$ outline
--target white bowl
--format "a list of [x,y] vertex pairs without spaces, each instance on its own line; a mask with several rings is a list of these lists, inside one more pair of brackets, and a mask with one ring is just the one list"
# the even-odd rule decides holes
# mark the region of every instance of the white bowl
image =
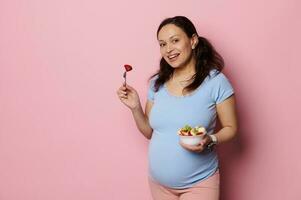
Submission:
[[203,135],[191,136],[184,136],[180,135],[180,141],[185,144],[190,145],[196,145],[200,144],[201,141],[203,137]]

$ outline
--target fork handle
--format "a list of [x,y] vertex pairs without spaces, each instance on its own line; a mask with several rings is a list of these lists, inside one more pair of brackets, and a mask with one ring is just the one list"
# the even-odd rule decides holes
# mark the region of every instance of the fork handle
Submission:
[[126,70],[123,75],[124,79],[124,85],[126,88]]

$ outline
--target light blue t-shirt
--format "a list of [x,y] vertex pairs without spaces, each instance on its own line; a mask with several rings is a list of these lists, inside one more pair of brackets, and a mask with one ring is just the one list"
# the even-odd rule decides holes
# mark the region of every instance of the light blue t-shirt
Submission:
[[177,134],[178,129],[187,124],[193,127],[199,125],[204,126],[209,134],[213,134],[215,128],[217,115],[216,110],[216,105],[222,102],[234,93],[233,89],[230,83],[223,73],[217,74],[217,70],[212,70],[201,85],[193,92],[186,96],[174,96],[167,90],[166,85],[162,86],[158,92],[154,92],[154,82],[156,77],[151,80],[150,87],[148,91],[148,100],[153,101],[154,103],[149,115],[149,121],[153,131],[149,146],[149,176],[155,181],[167,187],[179,189],[190,187],[200,181],[207,178],[215,173],[218,168],[218,159],[215,151],[206,150],[201,153],[194,153],[183,148],[179,143],[179,137]]

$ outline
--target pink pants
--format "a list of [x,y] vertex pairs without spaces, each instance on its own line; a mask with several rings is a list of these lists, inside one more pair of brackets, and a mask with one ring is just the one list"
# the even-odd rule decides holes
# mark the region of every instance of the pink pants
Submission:
[[219,198],[219,190],[220,176],[219,171],[216,172],[210,177],[196,184],[189,188],[183,189],[176,189],[168,188],[159,184],[155,182],[149,178],[149,183],[152,196],[154,200],[218,200]]

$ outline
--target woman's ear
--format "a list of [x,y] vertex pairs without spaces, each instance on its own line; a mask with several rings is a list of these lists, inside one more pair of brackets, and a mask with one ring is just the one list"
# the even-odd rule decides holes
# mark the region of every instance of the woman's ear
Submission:
[[192,49],[196,49],[195,48],[197,45],[199,41],[198,39],[198,35],[197,34],[193,34],[191,38],[191,43]]

